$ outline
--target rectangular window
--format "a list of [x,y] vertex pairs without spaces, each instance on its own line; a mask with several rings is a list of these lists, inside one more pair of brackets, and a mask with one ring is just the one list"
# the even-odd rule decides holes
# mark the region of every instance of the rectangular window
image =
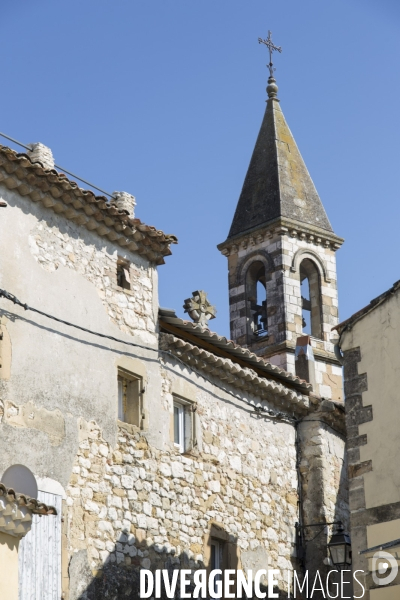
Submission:
[[182,453],[191,451],[195,443],[194,409],[194,405],[191,403],[181,398],[175,398],[173,406],[173,439],[175,447]]
[[118,420],[135,425],[142,429],[143,425],[142,379],[130,373],[120,370],[118,374]]
[[117,264],[117,283],[118,287],[129,290],[131,289],[130,272],[130,263],[122,259],[118,259]]

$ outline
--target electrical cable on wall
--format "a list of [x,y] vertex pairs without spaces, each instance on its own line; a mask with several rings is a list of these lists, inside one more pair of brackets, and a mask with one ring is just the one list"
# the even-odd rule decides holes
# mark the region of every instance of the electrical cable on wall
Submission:
[[30,306],[26,303],[21,302],[16,296],[0,288],[0,296],[12,302],[16,305],[21,306],[24,310],[34,312],[57,322],[90,334],[119,343],[149,351],[159,354],[165,354],[173,358],[178,362],[182,364],[185,368],[189,368],[203,379],[238,400],[244,401],[247,405],[254,409],[259,415],[261,411],[268,412],[268,417],[292,424],[296,419],[281,412],[276,412],[271,409],[257,409],[251,404],[208,378],[201,372],[190,365],[188,365],[169,351],[142,345],[124,340],[105,334],[99,333],[69,322],[49,314]]
[[[56,164],[54,164],[54,167],[60,170],[78,180],[84,183],[94,189],[111,198],[113,198],[113,195],[98,187],[92,184],[86,180]],[[32,151],[32,148],[1,132],[0,131],[0,136],[5,138],[29,151]]]
[[131,346],[159,353],[159,350],[146,346],[113,337],[108,335],[93,331],[83,327],[58,318],[21,302],[16,296],[4,290],[0,289],[0,297],[3,297],[17,305],[25,309],[23,310],[34,312],[55,321],[93,335]]

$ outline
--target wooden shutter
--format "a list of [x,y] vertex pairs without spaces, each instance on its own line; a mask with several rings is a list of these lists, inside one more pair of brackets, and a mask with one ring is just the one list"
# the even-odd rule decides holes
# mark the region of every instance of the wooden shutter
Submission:
[[39,491],[38,500],[55,507],[58,515],[39,516],[34,514],[31,531],[20,541],[19,550],[19,600],[61,600],[61,529],[62,497],[55,494]]

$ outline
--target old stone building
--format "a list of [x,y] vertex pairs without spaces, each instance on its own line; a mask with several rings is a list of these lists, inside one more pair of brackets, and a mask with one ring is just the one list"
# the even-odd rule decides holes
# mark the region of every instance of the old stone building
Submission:
[[[398,600],[400,593],[399,555],[400,549],[400,477],[398,467],[398,458],[400,450],[398,392],[398,357],[400,322],[400,282],[396,282],[391,288],[337,327],[340,337],[339,344],[344,356],[344,386],[346,398],[346,416],[348,437],[349,493],[353,558],[353,568],[365,571],[361,581],[366,590],[363,596],[366,600]],[[359,597],[362,593],[362,588],[358,585],[354,592]]]
[[[219,247],[228,257],[233,342],[211,331],[206,322],[214,313],[200,290],[184,306],[196,322],[179,319],[173,310],[158,307],[157,269],[177,239],[134,218],[135,199],[127,193],[115,193],[111,201],[84,190],[55,169],[51,152],[40,144],[23,154],[0,146],[0,240],[0,331],[0,474],[12,465],[25,465],[37,479],[38,499],[61,508],[46,518],[55,531],[44,536],[42,518],[19,545],[19,600],[137,598],[139,569],[276,569],[281,598],[287,596],[287,571],[328,570],[327,542],[332,529],[324,526],[317,537],[309,524],[341,521],[348,526],[347,485],[344,445],[344,410],[340,400],[340,371],[328,332],[337,322],[335,251],[342,240],[333,234],[321,203],[280,110],[275,82],[270,79],[266,112],[228,240]],[[311,331],[303,327],[309,313]],[[309,296],[300,287],[308,280]]]

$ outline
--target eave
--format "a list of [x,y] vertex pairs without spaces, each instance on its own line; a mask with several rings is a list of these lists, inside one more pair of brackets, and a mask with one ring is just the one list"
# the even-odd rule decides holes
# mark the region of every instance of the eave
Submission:
[[103,196],[97,196],[91,191],[80,188],[76,183],[54,169],[46,169],[38,162],[33,163],[26,154],[18,153],[7,147],[0,145],[0,183],[9,189],[14,190],[22,196],[28,196],[32,202],[37,202],[81,226],[118,245],[122,248],[137,253],[156,265],[164,264],[164,257],[171,254],[170,245],[178,242],[176,236],[167,234],[151,226],[144,224],[138,219],[132,218],[124,211],[120,211]]

